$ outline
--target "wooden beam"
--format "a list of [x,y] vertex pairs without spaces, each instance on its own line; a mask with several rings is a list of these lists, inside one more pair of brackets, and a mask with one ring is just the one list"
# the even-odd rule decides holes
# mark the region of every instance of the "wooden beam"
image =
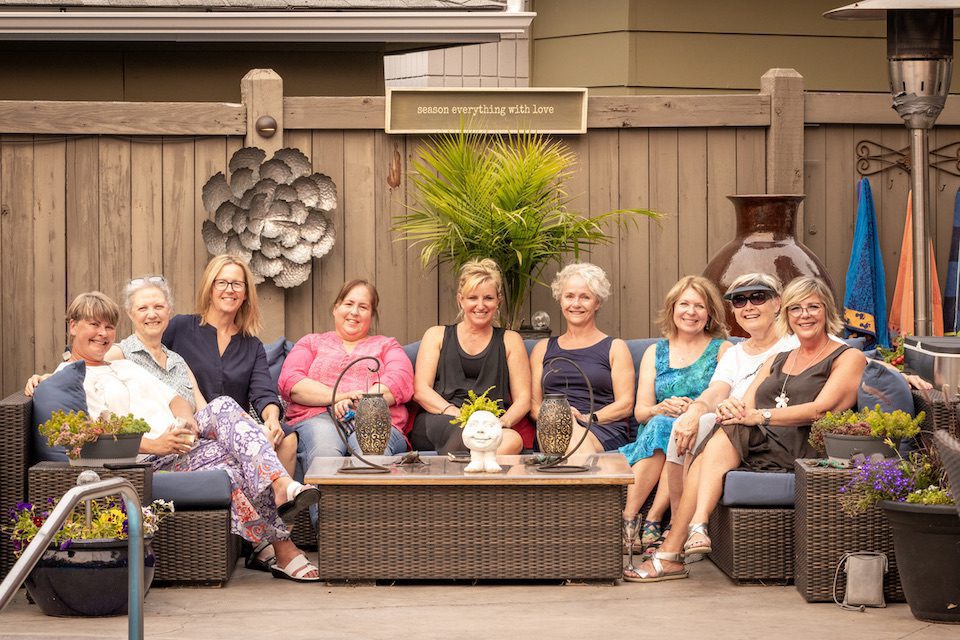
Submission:
[[[820,93],[812,92],[805,94],[804,119],[807,124],[847,124],[870,125],[902,125],[903,121],[892,107],[892,97],[887,93]],[[960,96],[949,96],[943,111],[937,121],[936,125],[960,125]]]
[[615,96],[589,97],[587,123],[588,128],[676,127],[749,126],[770,126],[770,97],[756,94],[730,95]]
[[367,96],[365,97],[285,97],[283,103],[285,126],[289,129],[383,129],[385,125],[385,98],[381,96]]
[[[258,147],[265,151],[267,159],[283,147],[284,134],[283,89],[283,79],[272,69],[253,69],[246,74],[241,81],[241,96],[246,109],[246,133],[244,145]],[[260,337],[266,342],[271,342],[283,334],[285,326],[285,293],[269,279],[257,286],[263,321],[264,331]],[[262,117],[272,117],[276,123],[275,131],[266,135],[257,130],[256,123]]]
[[81,101],[0,101],[0,131],[7,133],[44,134],[142,135],[245,135],[245,108],[242,104],[194,102],[113,102]]
[[771,118],[766,140],[766,182],[767,194],[804,194],[804,174],[803,170],[804,148],[804,104],[803,77],[794,69],[771,69],[761,77],[761,94],[769,96]]

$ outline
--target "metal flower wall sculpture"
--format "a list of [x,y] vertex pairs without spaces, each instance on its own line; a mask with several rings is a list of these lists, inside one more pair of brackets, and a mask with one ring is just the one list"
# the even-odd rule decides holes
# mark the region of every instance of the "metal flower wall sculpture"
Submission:
[[328,176],[313,172],[309,159],[298,149],[286,148],[279,150],[267,161],[265,151],[256,147],[245,147],[235,153],[229,162],[230,180],[220,171],[208,180],[201,191],[204,208],[215,217],[203,222],[202,235],[208,251],[213,255],[228,253],[239,256],[248,261],[257,283],[271,277],[277,286],[285,288],[294,287],[306,281],[311,271],[311,258],[322,258],[334,246],[335,234],[330,215],[336,209],[336,186]]

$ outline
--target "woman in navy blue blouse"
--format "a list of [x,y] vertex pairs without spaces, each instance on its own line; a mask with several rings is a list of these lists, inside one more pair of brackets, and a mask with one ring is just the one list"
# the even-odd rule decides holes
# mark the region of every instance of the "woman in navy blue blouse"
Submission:
[[263,326],[252,274],[247,264],[237,257],[229,255],[218,255],[209,262],[202,276],[197,297],[198,315],[175,315],[164,333],[162,343],[183,357],[195,375],[201,394],[209,401],[219,396],[228,395],[243,407],[252,407],[260,416],[269,440],[275,447],[278,457],[289,472],[293,474],[297,444],[295,434],[285,435],[280,423],[282,412],[277,391],[270,376],[264,347],[257,335]]

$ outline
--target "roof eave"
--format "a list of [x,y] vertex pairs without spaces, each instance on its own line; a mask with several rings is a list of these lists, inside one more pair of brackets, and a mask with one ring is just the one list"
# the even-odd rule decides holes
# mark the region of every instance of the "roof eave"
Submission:
[[489,42],[498,40],[504,35],[525,33],[535,16],[535,12],[418,12],[396,11],[370,12],[256,11],[179,12],[175,11],[0,11],[0,40],[28,41],[136,41],[225,42],[363,42],[445,44]]

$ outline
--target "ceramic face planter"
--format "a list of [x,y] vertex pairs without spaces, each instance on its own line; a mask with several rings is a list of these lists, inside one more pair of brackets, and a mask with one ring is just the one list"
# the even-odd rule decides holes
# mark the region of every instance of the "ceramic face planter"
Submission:
[[465,467],[464,472],[469,473],[485,472],[490,473],[496,473],[501,471],[501,467],[496,463],[496,451],[502,439],[502,426],[497,417],[487,411],[476,411],[471,415],[463,429],[462,438],[465,444],[471,453],[471,462]]

